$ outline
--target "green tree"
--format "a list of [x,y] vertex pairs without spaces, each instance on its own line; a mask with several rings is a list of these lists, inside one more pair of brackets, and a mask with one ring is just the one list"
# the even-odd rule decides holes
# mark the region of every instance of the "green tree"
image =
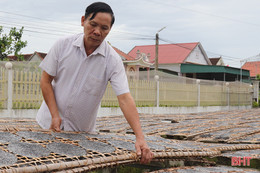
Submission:
[[11,28],[8,35],[3,33],[3,28],[4,27],[0,26],[0,60],[7,60],[7,56],[10,54],[13,54],[18,57],[19,62],[20,61],[24,60],[23,56],[19,53],[21,50],[23,48],[27,46],[27,41],[23,41],[21,40],[23,32],[24,27],[23,26],[20,30],[16,30],[16,28]]
[[256,77],[257,80],[260,80],[260,74],[257,74]]

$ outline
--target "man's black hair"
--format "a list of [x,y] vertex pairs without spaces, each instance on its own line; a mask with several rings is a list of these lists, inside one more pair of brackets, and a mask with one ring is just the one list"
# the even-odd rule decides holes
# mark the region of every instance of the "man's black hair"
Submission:
[[111,14],[112,19],[111,22],[111,27],[114,23],[115,19],[114,14],[110,6],[107,4],[103,2],[96,2],[94,3],[93,3],[86,8],[85,13],[85,18],[86,20],[88,16],[89,18],[89,15],[93,13],[93,14],[90,19],[90,20],[94,19],[97,13],[99,12],[103,12]]

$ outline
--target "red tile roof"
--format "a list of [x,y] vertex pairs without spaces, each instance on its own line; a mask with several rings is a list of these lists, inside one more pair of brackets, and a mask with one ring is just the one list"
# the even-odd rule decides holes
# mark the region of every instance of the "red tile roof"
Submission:
[[133,60],[136,59],[131,56],[123,52],[117,48],[112,46],[112,47],[120,56],[126,60]]
[[242,69],[246,69],[250,71],[250,77],[256,77],[257,74],[260,74],[260,61],[254,61],[252,62],[246,62],[242,67]]
[[[159,64],[179,63],[183,63],[185,60],[196,46],[200,43],[196,42],[194,43],[190,43],[170,44],[160,44],[158,47],[158,60]],[[143,46],[136,46],[127,54],[133,57],[136,57],[136,53],[138,49],[141,53],[146,53],[146,54],[150,53],[152,62],[155,58],[155,45],[147,45]]]

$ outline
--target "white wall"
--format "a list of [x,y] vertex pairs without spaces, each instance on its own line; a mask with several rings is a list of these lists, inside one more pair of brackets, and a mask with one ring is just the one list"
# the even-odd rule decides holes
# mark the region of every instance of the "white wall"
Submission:
[[36,54],[35,53],[30,61],[33,62],[37,62],[35,61],[40,62],[41,62],[41,58]]
[[208,62],[206,60],[207,57],[204,56],[200,48],[199,47],[198,45],[191,53],[188,57],[187,56],[186,62],[191,62],[197,64],[208,65]]
[[161,69],[165,69],[173,71],[180,73],[180,64],[160,64],[159,67]]
[[[142,114],[155,114],[153,115],[162,114],[183,114],[192,113],[209,112],[224,111],[233,110],[237,110],[250,109],[253,107],[249,106],[209,106],[207,107],[139,107],[137,108],[139,113]],[[36,109],[17,109],[13,110],[9,113],[8,110],[2,109],[0,111],[0,118],[31,118],[35,119],[38,110]],[[100,108],[98,112],[98,117],[110,116],[123,115],[122,111],[118,108]]]

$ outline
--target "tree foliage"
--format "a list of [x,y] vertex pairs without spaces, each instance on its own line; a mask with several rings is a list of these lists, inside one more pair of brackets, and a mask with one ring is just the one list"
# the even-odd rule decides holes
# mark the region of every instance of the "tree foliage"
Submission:
[[260,80],[260,74],[257,74],[256,77],[257,80]]
[[9,33],[8,35],[3,33],[3,28],[4,27],[0,26],[0,60],[7,60],[7,56],[10,54],[13,54],[18,57],[19,62],[20,61],[24,60],[22,55],[20,53],[21,49],[27,46],[27,41],[23,41],[21,40],[23,32],[24,27],[23,27],[19,30],[18,31],[15,27],[10,29]]

